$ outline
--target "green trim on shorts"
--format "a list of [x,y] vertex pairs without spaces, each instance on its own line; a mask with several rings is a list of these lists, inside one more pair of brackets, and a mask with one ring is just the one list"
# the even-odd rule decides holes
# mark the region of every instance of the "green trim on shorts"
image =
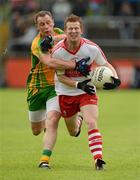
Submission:
[[28,109],[31,111],[35,111],[43,109],[46,109],[46,102],[50,99],[56,96],[56,94],[54,86],[48,86],[50,87],[43,88],[39,88],[35,89],[37,90],[35,94],[33,96],[34,89],[28,89],[28,98],[27,96]]

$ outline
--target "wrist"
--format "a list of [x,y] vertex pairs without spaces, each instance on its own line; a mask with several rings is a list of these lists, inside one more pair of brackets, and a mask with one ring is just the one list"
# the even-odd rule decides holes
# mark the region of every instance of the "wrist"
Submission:
[[75,83],[75,87],[78,88],[78,83],[80,82],[76,81]]
[[39,54],[39,58],[46,54],[50,53],[48,52],[42,52],[40,49]]
[[72,68],[75,69],[76,69],[76,61],[77,60],[73,59],[71,60],[73,68],[72,66]]

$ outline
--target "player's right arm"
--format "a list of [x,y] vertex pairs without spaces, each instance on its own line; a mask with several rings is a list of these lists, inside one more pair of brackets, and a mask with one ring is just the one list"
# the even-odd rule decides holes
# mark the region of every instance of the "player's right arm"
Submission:
[[[53,47],[53,42],[52,42],[53,40],[51,36],[47,36],[46,38],[41,41],[40,46],[40,61],[45,64],[49,67],[55,69],[61,69],[59,70],[66,69],[74,69],[78,71],[83,75],[85,76],[89,75],[90,68],[91,67],[87,64],[90,59],[89,57],[85,58],[82,59],[77,62],[76,60],[72,59],[68,61],[62,60],[64,59],[59,59],[51,56],[51,51]],[[61,41],[58,46],[58,47],[60,46],[61,48]]]
[[62,71],[61,73],[57,73],[58,80],[62,83],[68,86],[83,90],[85,92],[90,95],[95,94],[95,90],[94,86],[88,84],[91,79],[87,79],[83,81],[78,82],[80,81],[75,81],[63,74],[62,75]]
[[61,59],[53,58],[49,52],[47,53],[46,54],[41,52],[40,55],[40,61],[44,64],[45,64],[49,67],[55,69],[61,69],[59,70],[64,69],[74,69],[76,66],[76,61],[72,59],[73,60],[67,61],[65,61]]
[[51,56],[51,52],[54,45],[54,38],[51,37],[53,36],[46,36],[40,43],[40,56],[39,54],[40,58],[39,56],[41,62],[44,64],[46,64],[49,68],[58,69],[74,69],[76,65],[76,64],[75,60],[71,60],[70,62],[64,61],[62,59],[54,58]]

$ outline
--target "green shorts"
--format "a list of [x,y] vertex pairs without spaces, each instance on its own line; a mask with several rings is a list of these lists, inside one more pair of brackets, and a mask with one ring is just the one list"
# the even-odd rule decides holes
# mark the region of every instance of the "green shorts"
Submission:
[[[43,109],[46,109],[46,102],[50,99],[56,96],[56,94],[54,86],[51,86],[44,88],[28,89],[28,95],[27,99],[29,111],[35,111]],[[33,93],[34,92],[36,93]]]

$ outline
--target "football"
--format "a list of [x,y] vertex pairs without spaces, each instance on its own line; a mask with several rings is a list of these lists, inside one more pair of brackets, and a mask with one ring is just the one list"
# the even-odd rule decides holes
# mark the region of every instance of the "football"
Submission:
[[95,85],[97,87],[95,88],[102,89],[103,89],[103,86],[106,82],[111,83],[114,81],[112,80],[111,76],[114,76],[112,70],[105,66],[101,66],[96,68],[90,72],[91,84]]

